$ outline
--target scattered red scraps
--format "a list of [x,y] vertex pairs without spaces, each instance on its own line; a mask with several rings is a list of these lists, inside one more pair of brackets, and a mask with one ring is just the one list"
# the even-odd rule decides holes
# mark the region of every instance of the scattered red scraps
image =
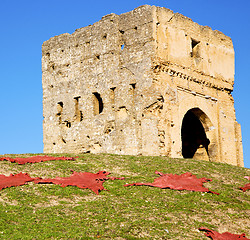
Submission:
[[34,163],[46,161],[59,160],[75,160],[75,158],[71,157],[58,157],[48,156],[44,155],[46,156],[35,156],[24,158],[16,158],[4,157],[0,158],[1,161],[6,160],[11,162],[15,162],[21,165],[23,164],[30,163]]
[[8,175],[10,176],[0,175],[0,190],[2,190],[2,189],[14,186],[20,186],[25,184],[25,183],[33,181],[38,179],[40,178],[32,178],[26,173],[21,173],[23,172],[14,175],[12,174]]
[[[244,193],[246,190],[250,190],[250,183],[247,184],[243,186],[245,187],[240,187],[240,188]],[[250,176],[245,176],[244,178],[248,179],[250,182]]]
[[100,171],[96,174],[87,172],[77,172],[73,171],[72,175],[69,177],[57,177],[53,179],[44,179],[36,180],[35,183],[52,183],[57,184],[62,186],[60,187],[72,186],[76,186],[83,189],[89,188],[97,194],[102,190],[107,190],[102,186],[103,182],[110,179],[111,180],[120,179],[118,180],[122,180],[125,178],[107,177],[110,173],[105,171]]
[[210,238],[214,240],[242,240],[240,239],[245,240],[250,240],[250,239],[246,238],[245,234],[244,233],[240,235],[234,234],[230,234],[232,233],[226,232],[221,234],[215,231],[202,227],[198,229],[201,231],[205,231],[205,235]]
[[139,186],[144,185],[162,188],[168,188],[178,190],[186,190],[204,192],[213,193],[219,195],[219,193],[213,192],[211,191],[207,188],[203,187],[203,183],[210,181],[212,181],[211,179],[203,178],[198,179],[196,176],[189,172],[180,175],[174,174],[164,174],[160,172],[156,171],[155,173],[160,175],[160,177],[155,179],[153,183],[139,183],[127,184],[123,186]]

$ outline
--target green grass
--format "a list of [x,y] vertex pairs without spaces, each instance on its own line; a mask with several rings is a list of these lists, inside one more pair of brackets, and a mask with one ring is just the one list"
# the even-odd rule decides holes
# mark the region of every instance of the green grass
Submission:
[[[0,239],[208,239],[203,232],[198,231],[198,227],[207,227],[220,232],[228,231],[238,234],[245,233],[250,239],[250,226],[249,222],[250,210],[249,190],[244,193],[238,188],[249,182],[242,177],[250,175],[250,169],[242,168],[224,164],[184,159],[172,159],[165,157],[124,156],[102,154],[98,155],[90,154],[79,155],[76,161],[52,161],[33,164],[20,165],[1,160],[1,174],[9,175],[11,173],[27,172],[31,177],[64,177],[72,175],[70,170],[96,172],[103,170],[111,172],[113,177],[125,177],[125,180],[106,181],[103,186],[109,191],[103,191],[98,195],[88,189],[81,189],[71,186],[64,188],[57,185],[29,183],[23,186],[7,188],[0,191]],[[142,182],[152,182],[158,175],[154,174],[156,170],[165,173],[181,174],[188,171],[200,177],[210,178],[214,181],[203,184],[212,191],[219,192],[220,195],[205,193],[155,188],[146,186],[139,186],[123,187],[125,183]],[[17,155],[7,155],[13,158]]]

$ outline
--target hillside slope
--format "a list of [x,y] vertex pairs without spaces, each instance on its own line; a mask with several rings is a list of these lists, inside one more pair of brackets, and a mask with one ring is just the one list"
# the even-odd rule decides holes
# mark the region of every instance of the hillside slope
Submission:
[[[0,191],[0,239],[146,239],[209,239],[197,228],[205,227],[222,232],[228,231],[237,234],[245,233],[250,239],[250,226],[249,222],[250,210],[250,191],[242,192],[239,188],[249,182],[244,176],[250,176],[250,169],[237,167],[225,164],[185,159],[172,159],[165,157],[123,156],[103,154],[98,155],[90,154],[79,155],[76,161],[54,161],[20,165],[6,161],[0,161],[0,174],[6,175],[26,172],[32,177],[53,178],[57,176],[66,177],[71,175],[71,169],[78,172],[96,172],[103,170],[110,172],[112,177],[125,177],[125,180],[106,181],[103,186],[109,191],[102,191],[97,195],[89,189],[82,189],[72,186],[63,188],[57,185],[49,184],[39,184],[29,183],[23,186],[7,188]],[[208,193],[163,189],[146,186],[139,186],[123,187],[125,183],[142,182],[151,182],[158,177],[154,171],[166,173],[181,174],[188,171],[199,177],[211,178],[213,180],[203,185],[212,191],[220,193],[220,195]],[[24,157],[32,155],[7,155],[11,157]],[[75,156],[69,154],[63,156]]]

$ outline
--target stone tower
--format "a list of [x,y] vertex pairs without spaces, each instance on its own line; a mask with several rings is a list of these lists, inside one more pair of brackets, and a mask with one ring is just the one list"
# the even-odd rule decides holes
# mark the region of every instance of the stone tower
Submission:
[[145,5],[130,12],[119,15],[113,14],[105,16],[97,23],[77,30],[72,34],[63,34],[52,38],[44,43],[42,47],[42,67],[44,127],[44,152],[51,153],[61,153],[65,152],[80,153],[88,152],[97,153],[107,153],[137,155],[164,155],[176,158],[194,158],[227,163],[243,167],[243,157],[240,125],[236,121],[233,98],[231,94],[234,82],[234,51],[231,39],[218,31],[214,31],[208,27],[201,26],[184,16],[165,8]]

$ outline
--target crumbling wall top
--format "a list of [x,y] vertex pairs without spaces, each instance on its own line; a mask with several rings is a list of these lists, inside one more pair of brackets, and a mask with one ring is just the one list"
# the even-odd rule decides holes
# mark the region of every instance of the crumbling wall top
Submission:
[[214,41],[218,43],[229,47],[233,47],[231,38],[220,31],[216,30],[213,30],[211,27],[207,26],[203,26],[195,22],[190,18],[183,15],[179,13],[174,13],[174,14],[170,21],[171,25],[178,27],[180,29],[184,30],[188,29],[193,32],[199,32],[210,41]]

